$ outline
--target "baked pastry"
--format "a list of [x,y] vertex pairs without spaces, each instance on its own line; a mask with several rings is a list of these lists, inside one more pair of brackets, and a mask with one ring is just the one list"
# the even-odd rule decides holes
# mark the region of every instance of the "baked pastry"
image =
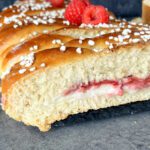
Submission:
[[[62,18],[43,18],[37,14],[36,16],[25,15],[24,17],[18,18],[17,22],[12,21],[8,24],[3,23],[3,28],[0,32],[1,46],[0,45],[1,50],[0,57],[1,57],[0,68],[2,80],[2,108],[10,117],[18,121],[22,121],[27,125],[37,126],[41,131],[48,131],[53,123],[66,118],[70,115],[85,112],[92,109],[96,110],[102,108],[111,107],[138,101],[148,100],[150,96],[150,26],[142,24],[138,24],[121,20],[110,20],[108,24],[101,23],[97,25],[80,24],[80,26],[72,25],[67,21]],[[32,18],[25,24],[26,17]],[[21,25],[17,25],[18,21],[20,21]],[[32,20],[36,19],[37,24]],[[12,38],[7,38],[7,35]],[[32,36],[29,35],[33,32]]]
[[148,0],[143,0],[143,4],[142,13],[143,22],[149,24],[150,24],[150,1]]

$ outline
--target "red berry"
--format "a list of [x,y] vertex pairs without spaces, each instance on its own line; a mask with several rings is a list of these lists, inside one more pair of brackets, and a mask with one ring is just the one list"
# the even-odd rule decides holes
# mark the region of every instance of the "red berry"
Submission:
[[89,4],[89,1],[87,0],[72,0],[71,2],[67,7],[65,13],[65,19],[69,21],[69,22],[73,24],[80,25],[82,22],[82,16],[85,9]]
[[51,3],[53,7],[62,7],[64,3],[64,0],[46,0],[46,1]]
[[70,4],[71,3],[73,3],[71,2],[76,3],[77,1],[84,2],[87,6],[90,5],[90,1],[88,0],[71,0]]
[[87,24],[91,24],[96,25],[100,23],[108,23],[109,21],[109,14],[105,7],[101,6],[88,5],[90,6],[86,7],[85,11],[84,11],[82,19],[82,23]]
[[90,1],[88,0],[82,0],[86,5],[90,5]]

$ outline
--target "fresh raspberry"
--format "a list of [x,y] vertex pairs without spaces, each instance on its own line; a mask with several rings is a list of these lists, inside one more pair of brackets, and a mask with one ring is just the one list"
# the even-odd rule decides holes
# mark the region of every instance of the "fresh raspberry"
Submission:
[[87,0],[72,0],[71,2],[67,7],[65,13],[65,19],[69,21],[69,22],[73,24],[80,25],[82,22],[82,16],[85,9],[89,4],[89,1]]
[[90,1],[88,0],[82,0],[87,6],[90,5]]
[[73,3],[71,2],[76,3],[77,1],[84,2],[87,6],[91,4],[89,0],[71,0],[70,4],[71,3]]
[[109,14],[105,7],[101,6],[89,5],[90,6],[86,7],[85,11],[84,11],[82,19],[82,23],[87,24],[98,25],[96,24],[103,23],[108,23],[109,21]]
[[64,0],[46,0],[46,1],[51,3],[53,7],[62,7],[64,3]]

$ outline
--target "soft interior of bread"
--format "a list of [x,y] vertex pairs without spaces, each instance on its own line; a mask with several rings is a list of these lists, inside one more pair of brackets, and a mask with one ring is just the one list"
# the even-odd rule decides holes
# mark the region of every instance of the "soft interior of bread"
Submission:
[[[59,30],[53,33],[53,34],[57,34],[66,36],[70,36],[74,38],[81,38],[79,37],[86,38],[92,38],[97,36],[95,35],[98,35],[102,29],[100,29],[96,28],[98,29],[92,29],[92,33],[91,31],[90,33],[91,29],[86,29],[80,28],[78,29],[72,28],[68,29],[67,30],[67,31],[64,29]],[[107,28],[106,33],[108,30]],[[104,29],[103,33],[105,31]]]
[[[142,89],[133,93],[126,93],[122,96],[116,96],[108,97],[104,95],[100,96],[94,95],[93,97],[89,97],[85,96],[78,98],[75,96],[64,96],[62,93],[72,85],[78,83],[86,82],[95,80],[100,81],[108,79],[109,80],[118,80],[131,75],[136,76],[134,77],[144,78],[150,75],[150,47],[135,47],[130,47],[126,50],[123,48],[113,53],[102,56],[98,55],[94,55],[77,61],[73,61],[69,63],[59,65],[55,67],[48,67],[28,75],[16,82],[12,87],[7,93],[4,98],[6,101],[4,107],[8,115],[19,121],[23,121],[28,125],[38,126],[41,131],[47,131],[50,127],[53,122],[64,119],[69,115],[74,114],[81,112],[85,112],[91,109],[95,109],[104,108],[112,106],[115,106],[132,102],[145,100],[150,98],[149,88]],[[9,105],[6,105],[8,101]]]

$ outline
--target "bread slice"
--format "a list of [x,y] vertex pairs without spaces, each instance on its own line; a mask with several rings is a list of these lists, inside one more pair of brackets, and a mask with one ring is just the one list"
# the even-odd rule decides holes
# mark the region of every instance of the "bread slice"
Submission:
[[[19,121],[23,121],[25,124],[39,127],[41,131],[47,131],[53,122],[64,119],[69,115],[87,111],[91,109],[96,109],[119,105],[137,101],[145,100],[150,98],[149,92],[146,92],[149,90],[150,54],[149,34],[145,34],[149,32],[149,27],[141,26],[138,31],[134,28],[130,29],[124,29],[118,33],[110,33],[94,38],[82,40],[82,44],[78,43],[80,39],[74,39],[70,41],[71,37],[68,37],[69,40],[62,46],[60,45],[55,48],[53,47],[48,49],[44,48],[34,53],[34,58],[31,58],[33,62],[27,67],[24,66],[29,64],[28,62],[22,63],[24,62],[15,63],[11,69],[10,73],[3,78],[2,82],[3,104],[3,108],[9,116]],[[133,33],[126,34],[131,37],[123,42],[114,40],[128,31]],[[17,51],[24,51],[20,45],[20,49],[14,52],[14,58],[16,55]],[[52,35],[55,41],[57,36]],[[142,33],[143,31],[145,35],[138,35]],[[146,82],[146,86],[142,84]]]
[[[48,23],[35,25],[31,19],[31,23],[23,24],[18,28],[13,28],[14,24],[4,25],[3,29],[0,32],[0,38],[4,45],[0,47],[2,51],[0,54],[1,59],[0,64],[0,69],[2,76],[2,108],[10,117],[18,121],[21,121],[28,125],[36,126],[42,131],[48,131],[53,123],[66,118],[70,115],[85,112],[92,109],[96,110],[102,108],[110,107],[140,101],[148,100],[150,97],[149,89],[150,91],[150,26],[142,24],[138,24],[120,20],[110,20],[109,24],[100,24],[95,26],[82,24],[81,26],[71,26],[66,20],[55,18],[53,23],[49,24]],[[40,32],[38,35],[28,38],[21,42],[20,40],[22,36],[27,37],[32,32]],[[12,37],[9,41],[5,40],[6,36],[8,33]],[[42,33],[45,28],[52,32]],[[42,17],[36,14],[36,19],[40,19]],[[4,31],[4,27],[11,30]]]
[[149,24],[150,24],[150,1],[148,0],[143,0],[142,14],[143,22]]

